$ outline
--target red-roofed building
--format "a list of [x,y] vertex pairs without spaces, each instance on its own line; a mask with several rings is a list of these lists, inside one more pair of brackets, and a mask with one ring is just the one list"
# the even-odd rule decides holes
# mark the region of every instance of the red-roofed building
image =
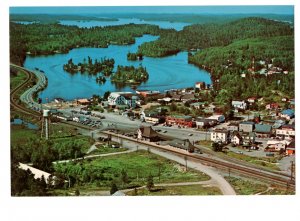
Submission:
[[246,100],[250,103],[255,103],[257,99],[255,98],[257,97],[251,97]]
[[267,110],[276,110],[281,106],[277,103],[269,103],[271,104],[267,104],[266,107]]

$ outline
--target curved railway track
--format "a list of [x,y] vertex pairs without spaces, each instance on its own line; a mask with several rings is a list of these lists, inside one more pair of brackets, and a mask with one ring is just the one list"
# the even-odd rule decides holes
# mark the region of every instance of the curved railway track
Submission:
[[22,71],[26,74],[27,78],[26,79],[23,83],[19,85],[10,92],[10,104],[14,109],[23,113],[31,116],[35,118],[40,118],[40,113],[33,110],[29,109],[18,103],[19,101],[20,103],[19,97],[16,97],[16,94],[31,82],[34,78],[34,74],[27,70],[21,67],[14,65],[10,65]]
[[[217,160],[202,156],[194,154],[178,152],[169,148],[163,147],[155,144],[145,143],[119,134],[115,134],[110,132],[106,132],[102,131],[101,133],[110,134],[115,137],[121,137],[126,140],[150,146],[157,149],[170,152],[174,154],[179,155],[183,157],[186,157],[191,160],[200,162],[200,163],[217,168],[222,170],[229,171],[233,173],[241,174],[252,177],[260,179],[284,187],[289,186],[289,188],[295,189],[295,182],[285,175],[280,175],[276,173],[271,174],[271,172],[268,173],[264,171],[260,171],[231,163]],[[27,75],[27,79],[21,84],[11,91],[10,96],[10,102],[12,107],[21,112],[36,118],[40,118],[40,113],[36,111],[27,108],[17,103],[20,99],[15,97],[18,91],[22,89],[34,78],[34,74],[24,68],[18,66],[12,65],[12,66],[21,70]],[[75,123],[67,122],[62,123],[84,129],[92,130],[92,128]]]

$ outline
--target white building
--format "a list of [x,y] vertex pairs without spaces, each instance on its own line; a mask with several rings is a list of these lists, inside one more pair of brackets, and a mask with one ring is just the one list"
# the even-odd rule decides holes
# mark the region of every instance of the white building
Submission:
[[124,96],[123,97],[120,93],[116,92],[114,92],[110,94],[108,98],[108,103],[110,106],[123,105],[127,105],[127,101]]
[[291,125],[283,125],[281,128],[277,129],[276,130],[276,136],[283,136],[287,137],[292,136],[294,137],[295,135],[295,127]]
[[216,131],[212,131],[211,134],[211,141],[221,143],[228,143],[229,137],[229,132],[226,130],[214,130]]
[[247,108],[247,104],[244,100],[242,101],[232,101],[232,106],[236,109],[241,109],[245,110]]
[[231,141],[232,143],[236,145],[241,145],[243,140],[242,139],[242,138],[239,133],[236,133],[232,136]]
[[135,108],[139,99],[137,96],[133,96],[131,92],[113,92],[109,95],[108,100],[108,105],[115,107],[115,106],[119,106],[126,105],[129,107]]
[[267,143],[267,148],[272,149],[274,149],[276,151],[280,151],[281,149],[285,149],[285,147],[291,143],[291,141],[283,140],[268,140]]

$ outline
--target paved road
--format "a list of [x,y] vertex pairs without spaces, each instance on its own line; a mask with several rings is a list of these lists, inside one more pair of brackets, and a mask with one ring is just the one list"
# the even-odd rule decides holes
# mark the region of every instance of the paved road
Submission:
[[[179,156],[178,156],[166,151],[157,150],[150,147],[146,144],[142,144],[140,143],[138,144],[134,142],[126,140],[122,141],[123,146],[132,150],[133,149],[139,149],[148,150],[153,153],[181,164],[185,166],[187,162],[187,166],[194,169],[204,173],[210,176],[212,180],[212,181],[221,191],[224,195],[236,195],[235,191],[234,190],[230,184],[217,172],[217,170],[211,167],[206,166],[198,162],[195,162],[188,159],[185,162],[185,159]],[[118,138],[111,138],[115,141],[118,141]]]
[[28,105],[31,109],[35,108],[36,109],[40,109],[41,107],[41,105],[34,101],[33,98],[33,94],[44,87],[45,87],[46,83],[47,85],[47,80],[45,75],[44,74],[44,73],[37,71],[32,71],[30,72],[34,73],[37,78],[37,84],[27,90],[20,96],[20,100]]
[[[102,157],[105,156],[121,154],[132,152],[133,152],[140,149],[144,150],[148,150],[153,153],[181,164],[185,166],[187,162],[187,166],[194,169],[204,173],[210,176],[212,178],[211,179],[210,183],[219,188],[224,195],[236,195],[235,191],[234,190],[228,182],[218,173],[216,169],[200,164],[202,163],[192,161],[188,159],[186,161],[182,157],[178,156],[166,151],[157,150],[150,147],[146,144],[136,143],[132,141],[125,140],[117,137],[112,137],[112,141],[118,142],[122,144],[122,147],[128,148],[129,150],[122,152],[107,154],[103,154],[88,156],[84,157],[85,159],[90,158]],[[101,136],[100,134],[96,134],[92,131],[88,131],[90,132],[85,132],[86,135],[90,135],[90,137],[93,133],[94,138]],[[59,161],[55,163],[58,163],[70,162],[72,160],[65,160],[63,161]],[[82,159],[83,158],[78,158],[78,160]]]
[[[135,131],[141,126],[152,126],[156,130],[160,130],[159,134],[160,133],[164,135],[176,138],[180,137],[182,139],[189,139],[191,142],[199,140],[210,140],[210,132],[199,131],[194,128],[178,128],[177,126],[167,127],[159,125],[157,126],[153,126],[150,123],[142,122],[139,120],[131,120],[127,117],[120,115],[116,113],[109,113],[105,112],[100,114],[106,118],[101,120],[103,127],[100,129],[108,128],[112,128],[129,131]],[[67,108],[69,109],[59,110],[66,115],[77,117],[80,116],[88,117],[86,115],[80,114],[72,114],[71,110],[75,108]],[[95,120],[99,120],[98,117],[89,116],[90,119]],[[79,112],[79,107],[74,109]],[[100,113],[94,112],[98,114]]]

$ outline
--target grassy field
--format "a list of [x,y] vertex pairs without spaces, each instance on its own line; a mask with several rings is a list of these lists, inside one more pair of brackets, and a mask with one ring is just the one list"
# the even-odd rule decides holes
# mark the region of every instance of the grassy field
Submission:
[[182,166],[169,160],[167,160],[159,156],[140,150],[140,151],[111,156],[102,157],[92,160],[85,160],[80,162],[56,165],[55,170],[59,173],[69,176],[74,177],[74,179],[78,188],[87,188],[87,186],[92,188],[97,187],[101,188],[104,187],[109,190],[113,181],[119,189],[131,188],[145,185],[150,174],[153,176],[154,184],[168,182],[168,183],[200,181],[209,180],[209,176],[203,173],[192,170],[186,172]]
[[140,189],[131,191],[126,193],[126,195],[133,196],[166,196],[175,195],[179,196],[190,195],[222,195],[221,191],[216,187],[205,187],[201,185],[188,185],[186,186],[178,186],[160,187],[156,187],[151,191],[149,191],[145,188]]
[[256,157],[248,156],[244,154],[240,154],[229,151],[228,153],[227,151],[227,156],[237,159],[245,161],[256,165],[268,168],[274,170],[280,170],[279,167],[274,163],[278,161],[277,160],[276,157],[269,158],[265,157]]
[[16,76],[12,76],[10,77],[10,81],[11,89],[14,89],[15,88],[23,82],[24,82],[24,81],[26,78],[26,74],[24,72],[20,71],[19,71]]
[[284,188],[275,187],[271,185],[264,184],[250,180],[239,178],[226,176],[225,178],[232,186],[235,190],[238,195],[252,195],[263,192],[262,193],[261,195],[294,195],[295,193],[294,191],[290,190],[288,190],[288,191]]
[[[50,136],[49,143],[50,149],[54,150],[58,152],[61,158],[55,160],[63,159],[67,159],[74,158],[70,154],[74,148],[78,149],[83,154],[87,152],[90,147],[94,142],[92,138],[78,134],[77,131],[74,131],[68,127],[66,127],[63,125],[54,124],[50,126],[50,130],[57,131]],[[38,143],[42,141],[41,136],[41,130],[36,130],[28,129],[22,125],[11,125],[11,146],[12,150],[17,151],[21,151],[18,147],[26,147],[23,151],[35,151],[29,146],[33,145],[33,142]]]
[[36,130],[28,129],[25,126],[21,125],[11,125],[11,145],[21,145],[27,142],[29,138],[35,139],[39,139],[40,137],[40,132]]
[[269,190],[264,193],[263,195],[295,195],[295,191],[283,189],[275,188],[273,188]]
[[244,179],[234,177],[230,177],[226,176],[225,178],[231,185],[235,190],[238,195],[253,195],[267,190],[268,186],[267,185],[251,181]]
[[[229,151],[225,152],[214,152],[221,157],[226,155],[226,156],[243,161],[245,161],[256,165],[262,167],[268,168],[274,170],[280,170],[280,168],[275,164],[278,160],[278,157],[255,157],[249,156],[245,154],[239,154],[232,151]],[[195,144],[201,145],[210,149],[211,151],[212,149],[212,141],[207,141],[203,140],[205,141],[197,141],[197,143]]]

